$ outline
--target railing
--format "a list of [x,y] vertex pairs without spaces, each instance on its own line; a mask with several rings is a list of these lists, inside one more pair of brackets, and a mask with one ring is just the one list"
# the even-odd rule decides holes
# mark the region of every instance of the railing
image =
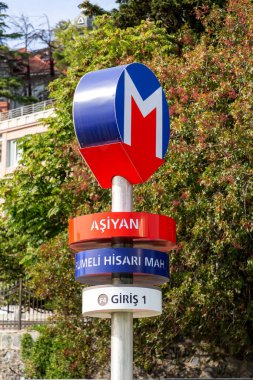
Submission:
[[36,103],[18,108],[5,112],[0,113],[0,122],[6,120],[16,118],[21,116],[30,114],[42,111],[49,108],[52,108],[55,102],[55,99],[50,99],[45,101],[37,103]]
[[46,308],[45,300],[41,300],[34,296],[32,292],[22,280],[23,279],[19,279],[18,281],[11,284],[5,284],[0,282],[0,329],[22,329],[23,327],[31,325],[47,323],[49,317],[53,315],[52,311]]

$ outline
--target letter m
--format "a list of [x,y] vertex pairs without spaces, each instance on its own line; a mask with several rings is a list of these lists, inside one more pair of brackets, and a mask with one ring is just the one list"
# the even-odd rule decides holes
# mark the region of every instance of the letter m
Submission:
[[[133,98],[137,106],[144,117],[145,117],[152,111],[156,108],[156,157],[163,158],[162,144],[163,128],[163,105],[162,98],[163,94],[161,86],[148,97],[144,101],[142,98],[136,87],[126,69],[125,71],[125,78],[124,84],[125,88],[124,101],[124,143],[131,145],[131,136],[132,132],[131,128],[132,114],[132,104],[131,100]],[[145,139],[145,136],[142,137]]]

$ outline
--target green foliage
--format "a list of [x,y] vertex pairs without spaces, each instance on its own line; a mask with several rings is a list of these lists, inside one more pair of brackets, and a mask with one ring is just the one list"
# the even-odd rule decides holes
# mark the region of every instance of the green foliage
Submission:
[[2,45],[4,44],[5,40],[19,37],[19,34],[15,33],[6,33],[6,29],[8,29],[8,26],[6,20],[8,17],[6,13],[5,14],[6,10],[7,12],[8,6],[6,3],[2,2],[0,2],[0,46],[1,50],[3,47]]
[[183,25],[190,25],[191,28],[198,32],[204,30],[196,17],[195,12],[197,8],[204,10],[205,13],[209,13],[211,7],[215,4],[221,7],[225,7],[228,1],[224,0],[217,0],[213,1],[207,0],[204,1],[200,0],[150,0],[149,1],[143,0],[139,1],[131,0],[126,1],[118,0],[119,6],[119,10],[113,10],[113,16],[117,25],[124,28],[131,26],[137,26],[142,20],[146,20],[147,18],[160,23],[170,33],[176,33]]
[[25,360],[29,359],[31,355],[31,351],[33,346],[33,341],[32,336],[28,333],[24,333],[26,334],[23,334],[21,342],[21,355],[24,360]]
[[16,247],[14,241],[14,236],[8,229],[6,221],[3,217],[0,220],[0,234],[1,238],[0,261],[0,279],[7,281],[12,280],[18,276],[22,276],[22,269],[19,264],[16,253]]
[[[50,300],[50,308],[62,315],[66,316],[73,315],[77,313],[81,313],[81,287],[74,279],[74,275],[73,271],[74,267],[74,255],[71,254],[68,248],[68,240],[67,233],[63,233],[58,235],[54,238],[50,240],[45,244],[41,245],[35,252],[36,256],[40,259],[28,270],[31,277],[30,285],[36,290],[37,297]],[[45,279],[41,284],[41,278]]]
[[[97,321],[84,322],[82,318],[76,316],[65,319],[60,317],[55,325],[40,327],[40,335],[34,343],[32,340],[30,334],[25,334],[22,339],[21,348],[21,355],[26,367],[26,375],[30,378],[84,378],[91,378],[93,373],[98,372],[98,367],[101,371],[105,368],[109,352],[108,342],[109,340],[109,325],[105,322],[101,323]],[[99,341],[95,340],[95,335],[104,331]]]
[[87,0],[84,0],[78,7],[82,10],[84,14],[91,17],[96,16],[100,16],[106,14],[110,13],[108,12],[107,12],[102,8],[96,4],[89,3],[91,2]]
[[36,377],[44,378],[45,374],[46,374],[45,369],[47,368],[49,361],[52,348],[52,334],[44,329],[44,333],[40,335],[36,341],[34,342],[30,334],[28,333],[24,334],[22,338],[21,345],[21,355],[26,365],[26,375],[30,377]]
[[252,349],[252,324],[253,320],[252,287],[252,241],[253,199],[252,160],[253,146],[251,117],[253,96],[250,84],[252,62],[253,58],[249,43],[252,29],[252,4],[246,1],[239,2],[231,1],[225,19],[225,25],[221,30],[216,30],[223,22],[223,15],[217,7],[204,22],[207,32],[203,37],[201,43],[181,58],[171,58],[170,65],[161,67],[161,76],[167,89],[171,113],[172,135],[170,149],[166,164],[154,175],[152,180],[137,189],[138,209],[145,209],[173,216],[177,220],[179,245],[176,252],[171,254],[171,282],[165,289],[165,314],[172,323],[175,332],[184,332],[198,339],[204,338],[233,352],[244,352]]
[[[105,15],[95,20],[94,25],[94,29],[90,31],[85,31],[83,36],[80,36],[80,31],[74,26],[70,26],[66,29],[57,31],[57,36],[64,47],[64,55],[65,63],[68,68],[68,78],[65,79],[68,87],[72,79],[73,83],[72,92],[77,79],[89,70],[96,70],[107,67],[118,65],[124,62],[141,61],[149,61],[155,55],[157,51],[162,55],[175,50],[176,45],[168,41],[167,34],[165,30],[156,26],[151,22],[143,22],[135,28],[129,28],[125,30],[115,27],[114,23],[111,17]],[[54,84],[58,87],[58,82],[54,82]]]

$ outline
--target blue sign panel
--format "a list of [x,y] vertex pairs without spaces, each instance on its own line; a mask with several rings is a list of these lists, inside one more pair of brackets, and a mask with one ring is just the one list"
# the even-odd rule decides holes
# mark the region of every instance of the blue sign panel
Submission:
[[167,253],[153,250],[132,248],[104,248],[100,249],[94,249],[77,253],[75,258],[76,264],[75,277],[77,281],[84,277],[91,276],[103,276],[114,273],[131,273],[137,275],[143,275],[145,276],[150,275],[162,277],[168,280],[169,276],[169,257]]

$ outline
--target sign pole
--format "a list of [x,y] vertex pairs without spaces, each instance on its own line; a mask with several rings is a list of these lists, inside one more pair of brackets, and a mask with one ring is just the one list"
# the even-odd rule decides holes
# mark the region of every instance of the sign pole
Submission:
[[111,380],[133,380],[133,318],[153,317],[162,313],[162,292],[157,286],[169,281],[169,257],[166,252],[176,247],[176,225],[174,220],[164,215],[133,211],[132,185],[143,183],[163,164],[169,142],[170,132],[169,112],[165,94],[158,79],[148,67],[138,62],[87,73],[80,80],[76,88],[73,105],[73,115],[76,135],[80,146],[80,152],[102,188],[112,188],[112,212],[90,214],[72,219],[69,224],[69,245],[75,252],[75,277],[78,282],[94,286],[82,289],[82,308],[83,316],[103,318],[111,318]]
[[[133,380],[133,313],[129,312],[113,312],[111,318],[111,380]],[[114,176],[112,182],[112,212],[131,212],[133,208],[132,185],[124,178],[120,176]],[[129,275],[127,276],[119,274],[112,275],[112,285],[128,284],[133,282],[133,276]],[[132,244],[120,243],[121,242],[116,240],[112,245],[114,247],[121,247],[132,246]]]
[[112,211],[115,212],[121,212],[119,211],[125,212],[123,211],[129,212],[133,211],[133,202],[132,189],[132,185],[123,177],[119,176],[115,176],[112,180]]

